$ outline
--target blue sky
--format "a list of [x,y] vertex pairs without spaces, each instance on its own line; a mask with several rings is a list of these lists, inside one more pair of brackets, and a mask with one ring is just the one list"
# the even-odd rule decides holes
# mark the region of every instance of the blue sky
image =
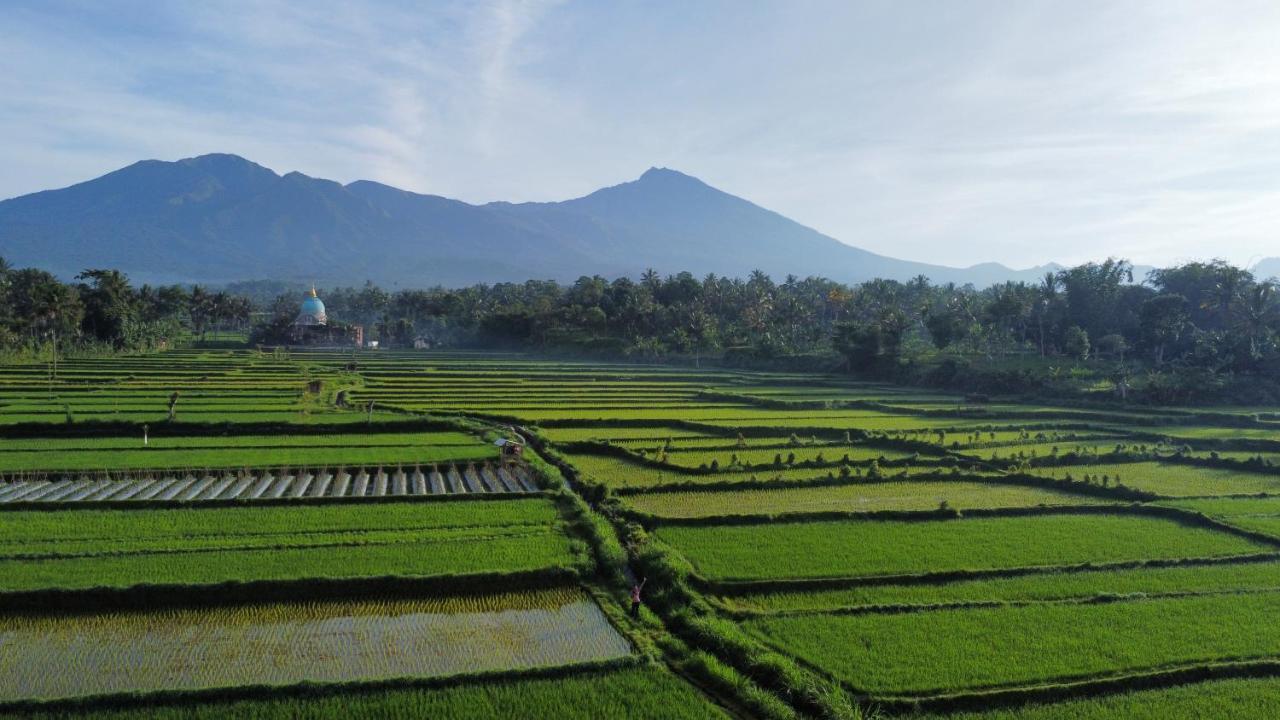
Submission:
[[1121,256],[1152,265],[1217,255],[1241,264],[1280,253],[1280,5],[1268,1],[1039,2],[1035,1],[541,2],[75,2],[8,0],[0,6],[0,198],[70,184],[145,158],[173,159],[211,152],[236,152],[283,173],[292,170],[345,182],[363,178],[470,201],[564,199],[634,178],[651,165],[679,169],[857,246],[893,256],[956,265],[994,260],[1017,266]]

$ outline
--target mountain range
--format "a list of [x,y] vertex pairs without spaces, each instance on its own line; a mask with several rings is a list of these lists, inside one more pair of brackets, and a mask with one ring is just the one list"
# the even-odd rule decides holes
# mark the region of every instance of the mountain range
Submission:
[[1280,279],[1280,257],[1275,258],[1268,258],[1261,261],[1251,269],[1253,273],[1258,279],[1267,279],[1271,278]]
[[550,279],[569,282],[583,275],[636,276],[649,267],[665,274],[684,270],[742,277],[759,268],[774,277],[819,275],[850,283],[876,278],[905,280],[923,274],[935,282],[986,285],[1010,279],[1036,280],[1057,265],[1015,270],[993,262],[958,268],[895,259],[854,247],[674,170],[652,168],[635,180],[562,202],[471,204],[438,196],[413,193],[369,180],[341,184],[292,172],[282,175],[236,155],[212,154],[172,162],[146,160],[68,188],[39,192],[0,202],[0,255],[16,266],[36,266],[68,278],[86,268],[119,268],[139,282],[217,284],[257,278],[353,285],[370,279],[386,287],[460,286],[474,283]]

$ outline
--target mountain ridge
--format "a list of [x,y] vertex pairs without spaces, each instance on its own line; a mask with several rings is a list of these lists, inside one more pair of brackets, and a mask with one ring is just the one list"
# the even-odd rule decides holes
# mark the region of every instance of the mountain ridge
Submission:
[[1010,279],[1035,280],[1054,265],[1014,271],[995,262],[955,268],[892,258],[852,246],[677,170],[652,166],[637,178],[564,201],[474,204],[361,179],[344,184],[294,171],[282,174],[234,154],[214,153],[175,161],[143,160],[81,183],[0,201],[0,254],[13,264],[39,266],[66,277],[90,267],[117,267],[141,282],[229,282],[265,276],[283,279],[351,283],[371,279],[388,286],[416,287],[546,279],[569,282],[582,275],[635,276],[650,266],[662,274],[684,271],[742,277],[757,268],[777,277],[819,275],[844,282],[858,282],[878,277],[903,280],[922,274],[934,281],[983,286]]
[[1264,258],[1252,267],[1252,271],[1258,279],[1280,279],[1280,257]]

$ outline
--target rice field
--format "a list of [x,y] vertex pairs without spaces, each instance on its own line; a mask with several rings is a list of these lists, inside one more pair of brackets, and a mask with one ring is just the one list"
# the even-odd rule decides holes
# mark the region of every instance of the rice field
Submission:
[[1167,503],[1171,506],[1183,508],[1202,513],[1238,528],[1261,533],[1280,539],[1280,498],[1241,498],[1186,500]]
[[1107,603],[1049,604],[995,608],[952,609],[900,614],[848,615],[824,614],[750,619],[742,623],[749,631],[866,691],[879,694],[930,694],[1102,676],[1122,668],[1137,671],[1190,663],[1272,656],[1280,639],[1280,625],[1274,618],[1280,607],[1280,592],[1151,599]]
[[0,590],[29,590],[51,588],[126,587],[138,584],[202,584],[235,581],[404,575],[411,576],[527,570],[574,565],[581,550],[561,530],[554,507],[546,499],[476,501],[461,503],[389,503],[376,505],[139,510],[6,511],[0,530]]
[[47,698],[154,690],[426,677],[608,660],[630,655],[630,644],[616,632],[589,597],[573,588],[502,595],[418,600],[379,600],[263,605],[82,615],[14,616],[0,618],[0,635],[7,651],[0,657],[0,700]]
[[1038,469],[1034,473],[1045,477],[1064,478],[1069,475],[1078,480],[1088,476],[1102,482],[1120,484],[1167,497],[1252,494],[1274,492],[1280,492],[1280,474],[1274,475],[1170,463],[1138,462],[1131,463],[1070,466]]
[[1055,720],[1106,720],[1117,718],[1136,720],[1168,720],[1176,718],[1217,718],[1243,720],[1280,716],[1280,679],[1271,678],[1216,680],[1161,689],[1131,691],[1120,694],[1068,700],[1053,704],[1028,705],[1020,708],[938,715],[912,715],[913,720]]
[[848,484],[773,489],[703,492],[660,492],[629,494],[624,501],[636,511],[666,518],[697,518],[740,515],[763,515],[810,512],[930,511],[943,507],[951,509],[1036,507],[1041,506],[1107,504],[1113,502],[1104,498],[1030,486],[966,481],[867,481]]
[[[447,684],[440,687],[381,690],[355,690],[340,694],[220,702],[206,705],[162,704],[140,709],[97,709],[74,712],[22,712],[22,720],[66,720],[71,717],[83,720],[297,720],[301,718],[449,718],[453,720],[526,720],[532,717],[554,717],[566,720],[597,720],[601,717],[620,720],[651,720],[659,717],[674,720],[723,720],[731,716],[681,679],[656,664],[608,670],[589,669],[551,678],[511,678]],[[0,709],[0,718],[19,718]]]
[[125,504],[191,504],[287,500],[395,498],[534,493],[539,491],[536,478],[521,464],[483,462],[460,464],[383,468],[324,467],[295,470],[284,468],[260,469],[241,468],[235,471],[190,471],[102,472],[96,476],[54,475],[54,479],[44,478],[0,482],[0,504],[76,505],[102,503]]
[[1195,564],[1169,567],[1157,565],[1116,570],[1092,569],[1067,571],[1053,570],[1020,576],[967,579],[941,583],[881,584],[805,592],[771,592],[736,595],[720,598],[725,604],[738,610],[764,613],[808,612],[888,605],[933,605],[953,603],[1036,602],[1081,599],[1108,599],[1139,595],[1265,591],[1280,590],[1280,554],[1265,559],[1243,562]]
[[[27,471],[112,471],[146,469],[201,468],[237,468],[261,466],[411,464],[422,464],[488,460],[497,457],[496,448],[483,444],[472,438],[470,443],[438,444],[428,435],[404,437],[399,443],[367,434],[357,434],[345,439],[326,437],[263,437],[237,438],[238,442],[220,447],[200,446],[213,438],[199,438],[191,445],[178,438],[162,438],[143,448],[141,438],[132,440],[132,447],[104,447],[55,441],[40,449],[18,449],[7,444],[0,451],[0,473],[15,473]],[[109,444],[119,443],[121,439],[111,438]]]
[[[0,366],[0,592],[116,590],[154,583],[195,588],[215,583],[342,579],[344,583],[572,569],[591,592],[579,588],[485,598],[440,596],[208,607],[182,606],[61,615],[0,613],[0,699],[310,682],[323,692],[180,704],[153,697],[134,709],[83,708],[44,717],[127,718],[443,717],[691,718],[754,717],[759,692],[790,712],[813,692],[812,681],[779,669],[784,661],[840,683],[860,700],[1075,682],[1231,660],[1280,660],[1274,622],[1280,590],[1280,503],[1279,476],[1264,462],[1280,456],[1280,424],[1258,419],[1271,408],[1072,407],[996,397],[990,403],[943,392],[801,373],[539,359],[506,352],[280,352],[175,350],[152,356],[64,359],[55,377],[43,362]],[[624,606],[593,570],[613,556],[593,551],[584,521],[536,465],[499,466],[494,441],[511,424],[535,429],[591,508],[626,508],[616,520],[627,548],[653,543],[696,572],[688,591],[760,648],[744,659],[737,640],[708,639],[721,674],[695,683],[666,669],[674,644],[652,617],[634,649]],[[1100,695],[1000,711],[947,713],[958,719],[1274,716],[1275,679],[1200,681],[1180,688]],[[727,668],[766,668],[767,692]],[[361,687],[343,684],[395,678],[420,683],[413,687]],[[1211,469],[1178,461],[1177,454],[1238,464]],[[669,597],[660,567],[645,597]],[[608,452],[567,446],[582,441],[610,443]],[[1164,516],[1133,507],[1154,496]],[[847,520],[805,518],[805,514],[848,513]],[[1142,461],[1108,457],[1118,447]],[[646,532],[621,527],[639,518]],[[599,531],[612,518],[589,517]]]
[[[646,465],[635,460],[605,455],[597,455],[566,451],[565,455],[587,478],[613,488],[642,489],[688,483],[701,484],[716,484],[781,480],[804,481],[837,476],[842,471],[836,466],[805,466],[798,461],[791,465],[784,463],[780,469],[771,465],[747,470],[719,470],[703,473],[694,473],[681,468]],[[894,466],[884,468],[884,473],[894,476],[920,472],[937,472],[933,467],[916,468]],[[862,467],[850,467],[849,477],[863,477],[867,470]]]
[[714,526],[661,526],[655,535],[687,557],[704,577],[723,580],[754,580],[776,578],[858,577],[1116,562],[1164,558],[1226,556],[1262,552],[1269,546],[1209,529],[1185,526],[1166,519],[1135,515],[1066,515],[1030,517],[986,518],[932,521],[864,521],[784,522]]
[[695,449],[686,450],[680,449],[664,450],[657,448],[647,451],[640,449],[649,459],[657,459],[674,466],[688,468],[706,468],[713,464],[717,467],[775,468],[780,469],[799,463],[812,463],[818,465],[827,465],[837,463],[863,463],[873,461],[895,461],[915,457],[915,453],[899,450],[864,446],[842,445],[832,445],[821,447],[789,447],[758,449],[719,449],[715,450]]

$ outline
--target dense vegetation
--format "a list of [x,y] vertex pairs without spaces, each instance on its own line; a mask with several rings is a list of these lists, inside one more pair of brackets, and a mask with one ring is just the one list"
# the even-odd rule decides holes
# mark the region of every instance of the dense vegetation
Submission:
[[[1136,281],[1127,261],[1109,260],[1048,273],[1039,284],[1007,283],[983,289],[932,284],[922,277],[907,283],[879,280],[852,287],[815,277],[777,282],[759,270],[747,278],[644,275],[639,281],[585,276],[569,287],[541,281],[389,292],[370,283],[361,288],[332,288],[322,293],[332,318],[366,326],[369,337],[392,347],[424,340],[434,346],[508,348],[646,360],[706,358],[733,365],[839,368],[858,374],[981,392],[1105,392],[1156,403],[1195,402],[1227,397],[1254,401],[1280,398],[1280,294],[1275,283],[1220,261],[1159,269]],[[54,353],[88,345],[135,351],[191,337],[205,339],[212,328],[231,329],[242,339],[252,324],[252,343],[285,344],[302,293],[268,294],[282,290],[278,283],[241,283],[231,292],[172,286],[134,288],[119,270],[87,270],[69,285],[37,269],[12,270],[0,261],[0,347]]]

